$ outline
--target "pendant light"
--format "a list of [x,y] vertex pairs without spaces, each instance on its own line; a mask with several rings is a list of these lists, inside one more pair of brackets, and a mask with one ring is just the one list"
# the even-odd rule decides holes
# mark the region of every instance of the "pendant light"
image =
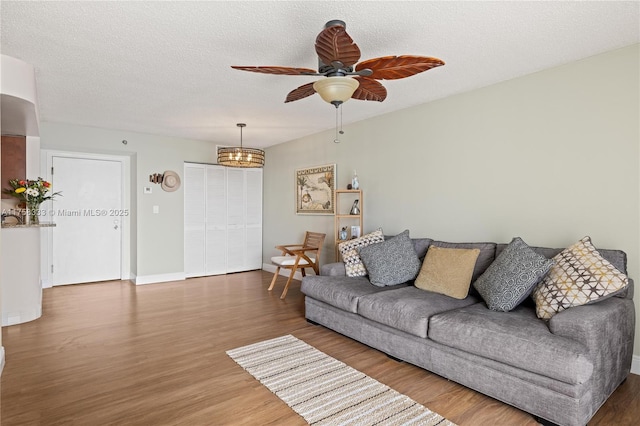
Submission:
[[243,148],[242,141],[242,129],[247,125],[244,123],[237,123],[237,125],[240,129],[240,147],[226,147],[218,148],[218,156],[217,158],[218,164],[228,167],[245,168],[259,168],[264,166],[265,158],[265,154],[263,150],[255,148]]

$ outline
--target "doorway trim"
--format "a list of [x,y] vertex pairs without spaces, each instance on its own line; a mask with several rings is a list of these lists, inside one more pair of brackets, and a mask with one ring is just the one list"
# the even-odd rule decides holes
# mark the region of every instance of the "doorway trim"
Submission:
[[[92,153],[54,150],[41,150],[41,174],[47,181],[52,181],[53,157],[58,157],[121,162],[121,179],[122,185],[121,192],[122,198],[121,202],[122,208],[128,211],[129,215],[123,217],[122,224],[121,255],[121,275],[120,280],[129,280],[131,276],[131,223],[133,213],[131,207],[131,156],[123,155],[97,154]],[[41,228],[41,281],[43,289],[52,287],[51,265],[53,265],[53,228]],[[52,211],[50,202],[46,201],[46,211]],[[46,219],[55,222],[55,213]]]

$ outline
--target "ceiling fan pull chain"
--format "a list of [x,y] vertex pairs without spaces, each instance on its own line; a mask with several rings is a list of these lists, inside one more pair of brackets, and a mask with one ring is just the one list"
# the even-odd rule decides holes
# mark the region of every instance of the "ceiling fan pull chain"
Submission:
[[335,136],[334,143],[338,144],[340,142],[338,134],[339,130],[339,126],[338,117],[339,119],[338,112],[338,106],[336,106],[336,119],[335,132]]

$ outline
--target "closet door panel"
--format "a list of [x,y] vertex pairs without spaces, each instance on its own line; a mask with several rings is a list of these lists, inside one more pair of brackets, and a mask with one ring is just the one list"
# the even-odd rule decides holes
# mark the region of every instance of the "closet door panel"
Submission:
[[246,230],[246,255],[245,253],[246,261],[245,266],[246,270],[262,269],[262,227],[255,226],[257,227],[247,227]]
[[247,270],[262,269],[262,195],[263,191],[262,186],[262,181],[263,173],[262,169],[252,169],[246,171],[246,247],[246,266]]
[[229,227],[227,233],[228,237],[227,242],[227,272],[237,272],[246,270],[245,265],[246,247],[245,236],[246,232],[244,227]]
[[236,226],[245,226],[245,195],[244,170],[238,169],[228,169],[227,172],[227,224],[229,227]]
[[184,265],[186,277],[204,276],[206,272],[205,267],[205,189],[206,185],[205,174],[205,167],[202,165],[185,165],[184,172],[184,243]]
[[216,275],[226,273],[227,251],[227,196],[226,173],[225,168],[221,166],[207,166],[206,207],[206,275]]
[[227,248],[226,244],[227,236],[227,229],[208,229],[206,233],[206,275],[216,275],[225,274],[227,271]]
[[247,170],[246,179],[246,226],[257,226],[262,227],[262,170]]

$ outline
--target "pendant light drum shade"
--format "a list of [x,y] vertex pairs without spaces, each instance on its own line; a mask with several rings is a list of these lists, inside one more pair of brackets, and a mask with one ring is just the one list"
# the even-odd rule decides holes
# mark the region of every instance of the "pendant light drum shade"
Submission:
[[228,167],[245,168],[260,168],[264,166],[265,158],[265,154],[263,150],[255,148],[244,148],[242,144],[242,128],[247,126],[243,123],[238,123],[237,126],[240,127],[241,135],[240,147],[224,147],[218,148],[217,159],[218,164]]

